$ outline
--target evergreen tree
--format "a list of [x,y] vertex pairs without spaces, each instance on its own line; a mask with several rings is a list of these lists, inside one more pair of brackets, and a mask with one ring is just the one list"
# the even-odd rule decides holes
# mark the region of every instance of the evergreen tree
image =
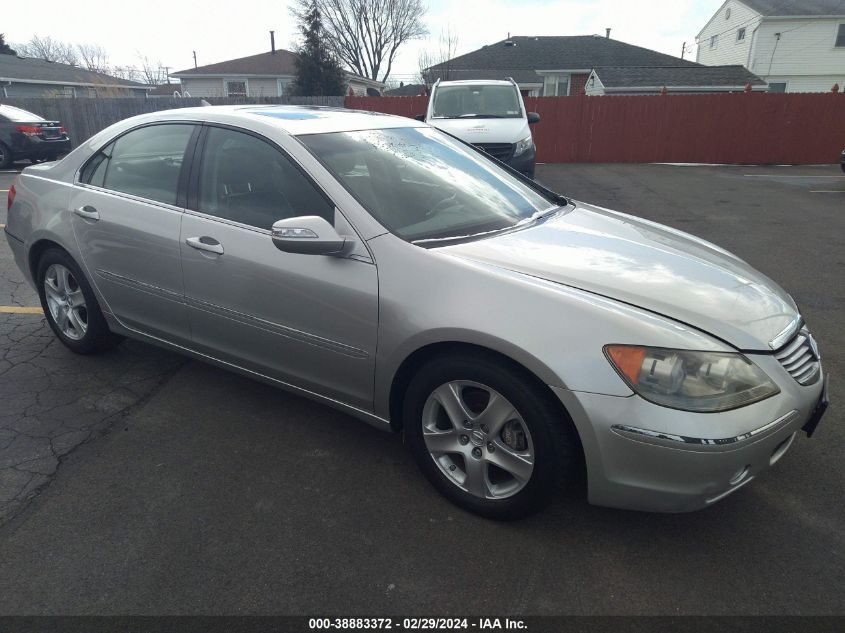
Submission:
[[343,69],[325,41],[325,35],[320,12],[313,0],[309,2],[303,2],[298,13],[299,27],[303,40],[297,51],[298,55],[296,62],[296,76],[293,83],[293,91],[296,96],[340,96],[344,95],[345,78]]
[[18,53],[8,45],[5,41],[5,34],[0,33],[0,54],[15,55]]

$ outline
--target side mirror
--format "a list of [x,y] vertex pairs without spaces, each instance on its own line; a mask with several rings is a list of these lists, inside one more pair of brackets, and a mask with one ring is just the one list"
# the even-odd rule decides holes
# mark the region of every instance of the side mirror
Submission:
[[540,121],[540,116],[538,113],[534,112],[528,112],[527,115],[527,121],[529,125],[539,123]]
[[339,235],[331,224],[323,218],[318,216],[298,216],[277,221],[273,225],[271,231],[271,237],[274,244],[279,250],[290,253],[324,255],[339,253],[350,240]]
[[415,115],[414,119],[421,122],[425,122],[426,116],[425,114]]

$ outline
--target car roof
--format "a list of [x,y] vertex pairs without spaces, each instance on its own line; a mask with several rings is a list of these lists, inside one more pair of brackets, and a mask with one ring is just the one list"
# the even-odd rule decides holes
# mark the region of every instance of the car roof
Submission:
[[443,81],[439,82],[438,86],[449,86],[456,85],[454,86],[467,85],[503,85],[514,86],[513,82],[509,80],[498,80],[490,79],[488,80],[482,79],[476,80],[461,80]]
[[212,106],[187,108],[157,112],[147,116],[152,120],[198,120],[221,123],[242,124],[252,121],[271,125],[291,135],[300,135],[384,128],[424,127],[425,124],[409,118],[366,111],[329,107],[285,105],[239,105],[237,106]]

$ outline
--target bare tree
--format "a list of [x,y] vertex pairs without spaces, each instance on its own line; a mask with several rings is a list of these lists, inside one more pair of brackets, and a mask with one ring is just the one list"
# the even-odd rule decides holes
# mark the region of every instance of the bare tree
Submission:
[[323,18],[324,29],[337,57],[355,74],[384,82],[389,77],[394,59],[400,46],[407,41],[427,35],[427,30],[422,20],[426,10],[421,0],[299,0],[298,7],[292,11],[298,17],[313,6],[318,8]]
[[137,67],[130,65],[124,66],[115,66],[111,67],[108,74],[114,77],[126,80],[139,82],[143,81],[140,70]]
[[458,35],[451,32],[451,27],[447,27],[445,31],[441,31],[436,47],[422,51],[418,56],[419,78],[420,82],[430,88],[438,78],[446,81],[452,79],[452,61],[456,55],[458,46]]
[[104,74],[109,74],[110,70],[109,56],[105,49],[101,46],[97,44],[77,44],[76,49],[81,60],[81,65],[87,70]]
[[41,59],[48,61],[62,63],[76,66],[80,62],[74,45],[54,39],[50,36],[43,37],[35,35],[27,43],[15,45],[19,55],[26,57]]
[[140,66],[137,70],[139,76],[138,80],[149,85],[158,85],[168,83],[168,75],[167,70],[162,64],[160,60],[154,63],[150,61],[147,56],[138,53],[140,61]]

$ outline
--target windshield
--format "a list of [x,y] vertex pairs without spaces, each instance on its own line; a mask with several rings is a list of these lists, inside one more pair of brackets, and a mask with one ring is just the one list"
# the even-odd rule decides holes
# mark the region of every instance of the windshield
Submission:
[[4,105],[0,105],[0,116],[4,117],[10,121],[15,122],[37,122],[45,120],[42,117],[21,109],[12,106]]
[[432,118],[519,118],[523,116],[516,88],[512,85],[495,84],[487,85],[470,84],[466,85],[438,86],[435,90],[432,114]]
[[470,148],[434,129],[426,127],[370,130],[306,135],[298,137],[354,197],[383,225],[396,235],[413,242],[461,238],[510,228],[556,207],[555,203]]

